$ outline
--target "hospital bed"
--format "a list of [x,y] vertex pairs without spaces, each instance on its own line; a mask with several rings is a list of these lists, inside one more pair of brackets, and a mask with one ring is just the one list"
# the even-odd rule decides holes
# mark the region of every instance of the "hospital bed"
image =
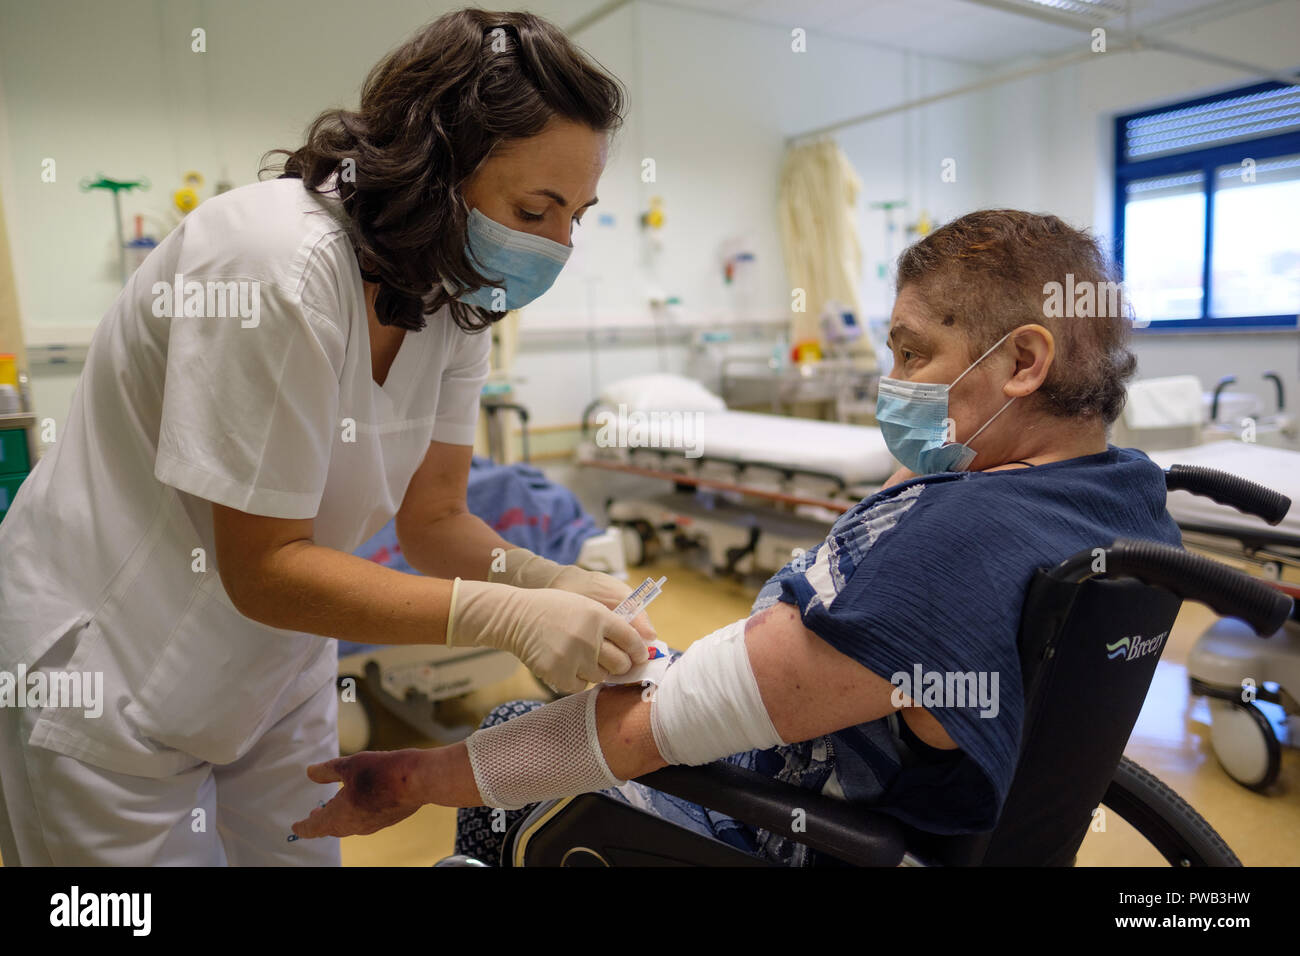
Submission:
[[1286,410],[1283,380],[1277,373],[1267,372],[1261,378],[1275,398],[1276,410],[1266,414],[1260,399],[1255,393],[1233,390],[1239,380],[1234,376],[1225,376],[1210,390],[1203,389],[1198,378],[1192,374],[1143,379],[1129,383],[1124,411],[1114,425],[1111,438],[1113,444],[1123,447],[1135,447],[1145,450],[1180,450],[1186,447],[1229,439],[1286,448],[1294,447],[1298,437],[1295,423]]
[[[1156,670],[1159,653],[1119,660],[1107,651],[1125,638],[1168,634],[1184,599],[1205,603],[1222,615],[1239,618],[1255,635],[1270,636],[1294,611],[1293,599],[1270,585],[1205,557],[1153,542],[1120,540],[1103,547],[1105,571],[1097,573],[1097,549],[1086,549],[1036,573],[1027,592],[1018,641],[1025,698],[1025,716],[1016,772],[997,825],[989,833],[947,836],[923,832],[873,808],[813,792],[722,762],[699,767],[670,767],[639,778],[642,783],[762,828],[787,833],[798,810],[805,825],[796,839],[830,862],[853,865],[1070,865],[1099,812],[1110,811],[1124,819],[1173,866],[1241,865],[1211,826],[1163,783],[1122,754]],[[647,812],[597,793],[541,803],[506,832],[500,864],[508,866],[717,865],[766,866],[765,862],[731,846],[681,828]],[[1270,520],[1290,508],[1289,498],[1221,472],[1173,467],[1167,471],[1167,487],[1207,495]],[[483,861],[451,856],[439,865],[482,865]]]
[[[1262,792],[1269,789],[1280,772],[1282,744],[1300,745],[1300,622],[1292,619],[1264,641],[1236,621],[1225,619],[1217,621],[1200,637],[1187,658],[1191,694],[1207,698],[1211,721],[1210,741],[1216,756],[1227,774],[1242,785]],[[1231,559],[1293,598],[1300,596],[1300,513],[1287,513],[1271,524],[1254,516],[1239,513],[1212,500],[1174,491],[1167,506],[1183,531],[1185,545]],[[1162,466],[1176,461],[1187,465],[1228,470],[1294,496],[1300,495],[1300,452],[1235,441],[1219,441],[1197,447],[1149,453]],[[1276,707],[1262,708],[1260,701]]]
[[[666,493],[617,497],[606,502],[609,524],[624,528],[628,563],[640,563],[647,547],[698,548],[708,553],[708,570],[717,573],[772,573],[785,565],[796,548],[808,549],[821,541],[836,517],[879,488],[898,467],[877,427],[729,410],[721,399],[690,379],[672,375],[650,375],[612,383],[583,412],[583,440],[576,457],[580,466],[668,482],[674,489]],[[620,416],[658,416],[665,423],[661,435],[679,426],[680,441],[661,440],[657,445],[602,441],[602,429]],[[612,426],[605,434],[618,438]]]

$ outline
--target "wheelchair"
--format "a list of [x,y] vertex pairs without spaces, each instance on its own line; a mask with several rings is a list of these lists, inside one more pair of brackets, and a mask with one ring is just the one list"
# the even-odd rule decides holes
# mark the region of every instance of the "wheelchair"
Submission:
[[[1105,547],[1081,551],[1052,568],[1037,571],[1028,589],[1017,640],[1026,707],[1017,768],[997,824],[990,832],[952,836],[922,832],[871,806],[837,799],[722,762],[699,767],[672,766],[638,778],[641,783],[770,831],[788,833],[797,810],[806,826],[795,838],[828,864],[858,866],[1071,866],[1100,805],[1130,823],[1172,866],[1241,866],[1240,861],[1213,828],[1172,790],[1123,754],[1169,634],[1184,599],[1204,603],[1221,615],[1242,619],[1260,636],[1272,635],[1296,611],[1292,598],[1265,583],[1212,560],[1155,542],[1120,539]],[[504,866],[770,866],[771,862],[598,793],[541,803],[506,833],[499,863]],[[1165,472],[1168,490],[1184,489],[1277,524],[1289,511],[1290,499],[1261,485],[1209,468],[1173,465]],[[438,865],[485,865],[468,857],[449,857]]]

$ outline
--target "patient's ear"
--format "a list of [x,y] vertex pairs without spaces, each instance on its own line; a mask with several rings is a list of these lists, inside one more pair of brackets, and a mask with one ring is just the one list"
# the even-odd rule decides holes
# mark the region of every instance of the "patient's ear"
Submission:
[[1029,324],[1016,329],[1009,338],[1014,350],[1015,372],[1002,391],[1009,398],[1022,398],[1031,394],[1041,387],[1047,376],[1055,357],[1055,341],[1051,331],[1039,324]]

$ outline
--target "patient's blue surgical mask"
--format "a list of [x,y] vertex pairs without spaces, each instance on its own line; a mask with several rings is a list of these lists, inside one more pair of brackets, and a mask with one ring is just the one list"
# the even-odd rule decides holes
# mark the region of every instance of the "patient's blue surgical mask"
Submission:
[[[876,417],[889,451],[902,465],[918,475],[952,471],[965,471],[976,457],[976,451],[967,444],[946,441],[949,416],[949,392],[965,375],[998,347],[1012,333],[1008,332],[955,379],[951,384],[920,383],[882,377],[879,384]],[[1014,401],[1014,396],[967,440],[972,441]]]
[[511,229],[486,216],[477,209],[472,209],[468,215],[467,229],[468,249],[472,260],[483,274],[490,277],[503,276],[504,303],[497,294],[497,287],[489,285],[458,296],[459,301],[491,310],[514,310],[532,302],[550,288],[570,255],[573,248],[539,236]]

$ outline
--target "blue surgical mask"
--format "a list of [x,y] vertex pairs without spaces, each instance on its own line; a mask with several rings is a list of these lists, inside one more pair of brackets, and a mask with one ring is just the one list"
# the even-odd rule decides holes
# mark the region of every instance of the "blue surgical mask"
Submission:
[[471,209],[467,222],[468,254],[481,273],[491,278],[503,277],[504,304],[497,294],[497,287],[490,285],[459,295],[458,301],[493,311],[506,311],[520,308],[536,299],[551,287],[573,249],[540,236],[511,229],[486,216],[477,209]]
[[[967,470],[978,453],[967,444],[947,441],[947,426],[949,419],[949,392],[965,375],[998,347],[1011,333],[1007,333],[950,384],[918,383],[883,377],[879,384],[876,417],[889,451],[902,465],[918,475]],[[1014,396],[967,440],[972,441],[1014,401]]]

